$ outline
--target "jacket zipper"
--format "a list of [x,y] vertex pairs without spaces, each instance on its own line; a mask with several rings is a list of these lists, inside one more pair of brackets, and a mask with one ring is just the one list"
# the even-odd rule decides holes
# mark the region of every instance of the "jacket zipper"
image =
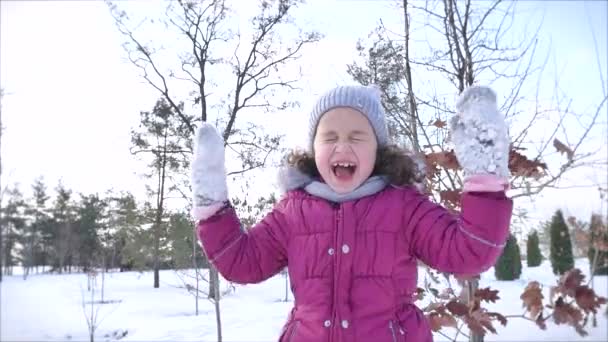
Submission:
[[[339,249],[341,233],[340,231],[341,219],[341,215],[342,207],[340,203],[334,204],[335,212],[336,247],[337,252],[338,251]],[[335,304],[338,289],[340,273],[340,260],[339,251],[336,254],[335,264],[334,279],[334,292],[333,290],[334,303]],[[330,334],[330,342],[336,339],[335,335],[338,331],[335,329],[331,329]],[[332,320],[335,321],[336,317],[336,308],[334,304],[333,306]]]

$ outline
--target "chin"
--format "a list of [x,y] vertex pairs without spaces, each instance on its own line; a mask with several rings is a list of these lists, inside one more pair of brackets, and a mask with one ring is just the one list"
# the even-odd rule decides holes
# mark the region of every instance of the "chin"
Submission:
[[351,192],[358,188],[362,183],[363,182],[357,182],[357,183],[346,185],[329,184],[332,189],[333,190],[337,193],[343,195]]

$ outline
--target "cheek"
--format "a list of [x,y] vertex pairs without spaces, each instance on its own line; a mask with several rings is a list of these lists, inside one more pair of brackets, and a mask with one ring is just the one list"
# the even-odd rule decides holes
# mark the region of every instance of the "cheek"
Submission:
[[375,163],[376,159],[376,148],[374,147],[368,147],[364,148],[361,148],[358,152],[359,160],[364,171],[372,173]]
[[329,168],[329,160],[331,149],[325,146],[320,145],[322,146],[315,146],[315,150],[314,155],[316,165],[320,172]]

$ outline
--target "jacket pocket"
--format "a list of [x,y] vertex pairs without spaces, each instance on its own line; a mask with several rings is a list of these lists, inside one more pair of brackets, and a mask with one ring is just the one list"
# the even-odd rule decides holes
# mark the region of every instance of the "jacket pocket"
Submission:
[[389,330],[391,334],[392,340],[394,342],[406,342],[406,336],[407,336],[406,332],[401,326],[398,321],[389,321]]

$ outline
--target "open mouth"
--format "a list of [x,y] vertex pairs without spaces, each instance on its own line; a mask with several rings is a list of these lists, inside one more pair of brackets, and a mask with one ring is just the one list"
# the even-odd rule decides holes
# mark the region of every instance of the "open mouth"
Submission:
[[349,179],[353,176],[355,172],[357,167],[355,163],[349,162],[336,162],[332,164],[332,171],[337,178],[340,179],[345,179],[343,180]]

